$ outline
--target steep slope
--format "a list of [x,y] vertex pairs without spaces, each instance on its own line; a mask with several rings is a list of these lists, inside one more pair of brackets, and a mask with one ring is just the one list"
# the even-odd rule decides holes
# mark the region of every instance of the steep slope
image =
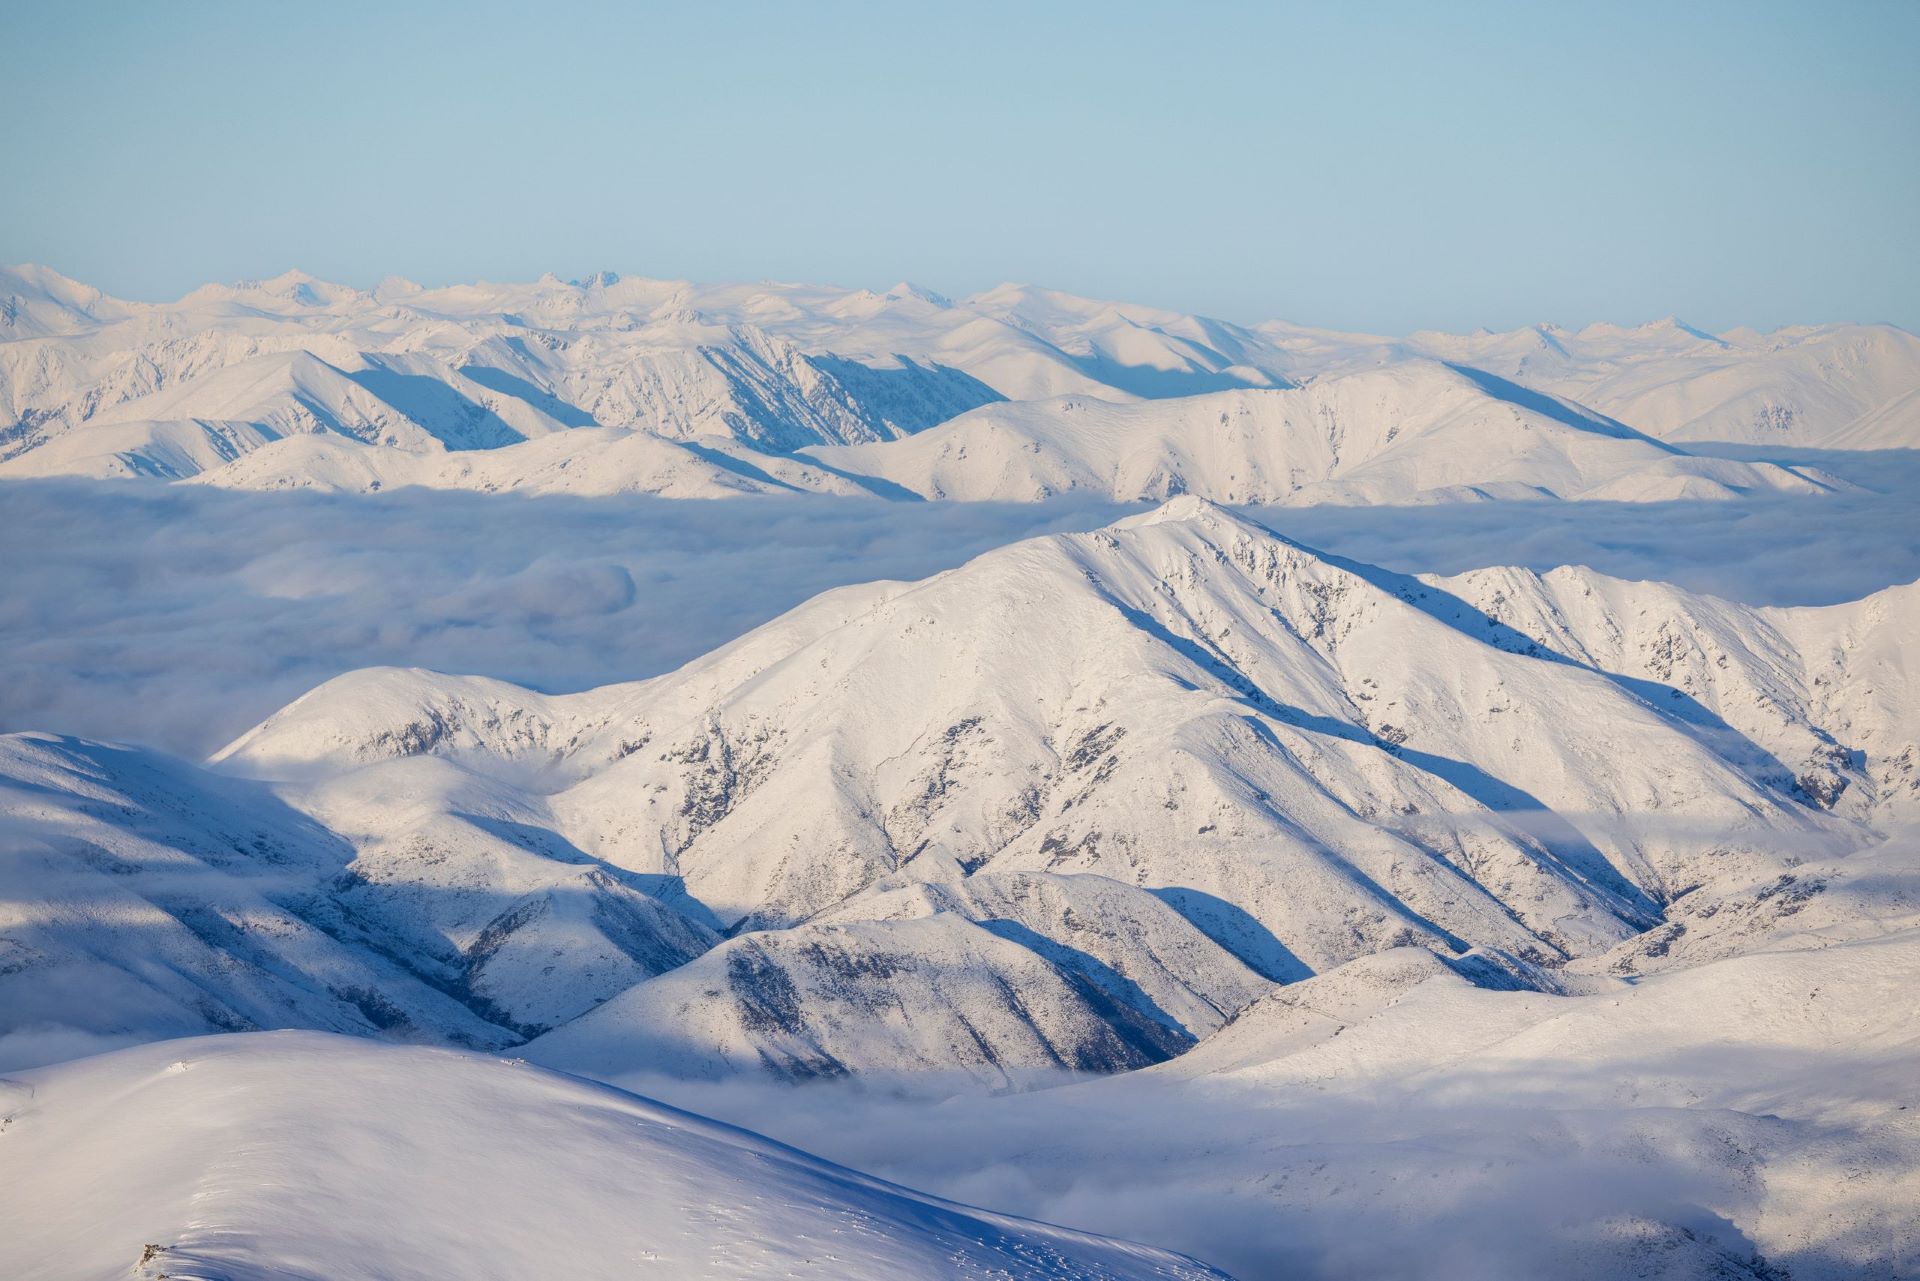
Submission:
[[95,1058],[0,1082],[0,1173],[10,1190],[9,1231],[0,1235],[0,1270],[14,1277],[213,1277],[250,1281],[376,1276],[391,1278],[593,1279],[631,1277],[637,1268],[683,1278],[814,1277],[825,1279],[978,1278],[1198,1281],[1222,1275],[1174,1254],[938,1201],[821,1161],[749,1133],[643,1099],[517,1063],[444,1051],[382,1047],[323,1035],[283,1033],[172,1042]]
[[[21,474],[177,475],[185,462],[215,462],[219,452],[181,455],[177,447],[186,422],[251,428],[266,438],[319,426],[410,450],[406,422],[453,448],[496,447],[564,425],[646,431],[672,440],[730,443],[777,455],[807,444],[843,444],[896,439],[1002,397],[1078,393],[1171,395],[1212,386],[1277,384],[1257,335],[1212,321],[1027,291],[958,304],[906,285],[882,294],[801,285],[703,286],[602,275],[572,283],[550,277],[525,285],[479,284],[432,290],[394,281],[368,293],[292,273],[270,280],[201,288],[174,304],[125,304],[39,268],[10,272],[0,343],[0,457],[58,447]],[[337,386],[306,395],[313,373],[263,397],[259,375],[233,374],[198,392],[186,388],[253,360],[301,356],[332,366],[387,402],[382,409]],[[96,441],[64,441],[111,425]]]
[[[564,428],[603,427],[756,456],[845,447],[917,492],[1100,490],[1155,498],[1185,488],[1223,499],[1323,501],[1581,494],[1619,500],[1722,498],[1757,489],[1825,484],[1820,476],[1622,446],[1620,422],[1655,438],[1892,449],[1913,443],[1912,395],[1920,388],[1920,340],[1891,327],[1855,326],[1714,337],[1680,324],[1385,339],[1274,324],[1251,329],[1208,318],[1009,285],[956,301],[905,284],[883,293],[791,284],[705,285],[614,277],[426,289],[396,280],[368,292],[289,273],[275,279],[203,288],[172,304],[126,304],[40,268],[16,268],[0,280],[0,470],[19,475],[183,476],[228,470],[232,459],[290,433],[326,431],[369,443],[377,457],[341,464],[340,449],[280,450],[277,464],[234,473],[219,483],[301,487],[303,465],[326,473],[317,484],[457,483],[451,471],[397,481],[386,473],[441,450],[501,450]],[[1256,394],[1368,372],[1419,384],[1437,359],[1504,405],[1448,414],[1440,385],[1341,404],[1313,394],[1271,402]],[[584,439],[509,459],[484,487],[536,486],[515,465],[620,466]],[[881,448],[976,410],[969,465],[948,454]],[[666,485],[678,494],[740,492],[740,484],[712,477],[698,484],[630,462],[616,479],[586,484],[585,491]],[[1108,410],[1094,441],[1067,419],[1067,403],[1144,401],[1179,405],[1166,412]]]
[[959,864],[922,858],[907,871],[883,879],[813,920],[913,920],[948,912],[1031,947],[1075,979],[1185,1035],[1205,1036],[1271,985],[1155,895],[1104,877],[1024,871],[967,875]]
[[956,864],[938,881],[923,860],[803,925],[739,936],[684,968],[635,988],[528,1046],[528,1056],[607,1079],[658,1073],[713,1079],[760,1067],[789,1078],[912,1072],[923,1088],[930,1067],[1003,1087],[1052,1072],[1112,1072],[1142,1066],[1183,1050],[1271,986],[1155,896],[1098,876],[1027,872],[963,874]]
[[1541,575],[1509,568],[1482,570],[1433,583],[1467,607],[1453,615],[1461,627],[1479,626],[1496,646],[1540,649],[1673,691],[1666,697],[1705,728],[1721,723],[1767,752],[1790,775],[1801,794],[1818,804],[1867,819],[1898,822],[1913,815],[1920,798],[1920,697],[1909,674],[1920,669],[1920,584],[1890,589],[1861,601],[1823,608],[1762,609],[1686,592],[1667,584],[1616,580],[1576,566]]
[[[1418,580],[1321,555],[1189,496],[1101,531],[1017,543],[921,583],[879,583],[829,593],[681,670],[650,681],[552,697],[496,681],[381,668],[340,677],[299,700],[220,753],[219,771],[270,780],[271,790],[170,765],[177,825],[190,830],[233,787],[300,825],[325,853],[254,896],[413,984],[424,984],[497,1039],[552,1035],[553,1058],[704,1075],[765,1067],[781,1073],[959,1070],[984,1077],[1155,1062],[1206,1036],[1269,987],[1412,944],[1480,983],[1547,989],[1722,956],[1820,891],[1804,860],[1856,846],[1911,805],[1910,589],[1818,611],[1759,611],[1574,571]],[[204,834],[146,838],[138,811],[86,808],[86,789],[37,765],[23,745],[21,808],[103,844],[231,847]],[[315,986],[294,966],[269,1006],[233,1006],[240,1025],[338,1024],[300,1004]],[[112,750],[80,746],[99,788],[130,794]],[[180,1030],[179,1000],[131,988],[161,1029]],[[207,883],[226,896],[259,869],[236,854]],[[146,863],[119,888],[155,900]],[[879,1019],[910,988],[916,1021]],[[80,1031],[138,1031],[133,1017]]]
[[538,798],[435,757],[404,760],[382,771],[329,778],[284,794],[351,844],[355,858],[331,889],[330,898],[418,968],[442,974],[468,1004],[525,1036],[565,1022],[632,984],[675,968],[717,942],[704,909],[686,903],[673,882],[602,863],[557,834],[551,814]]
[[513,1037],[365,939],[357,923],[327,902],[318,888],[340,874],[352,855],[336,835],[280,803],[264,789],[212,776],[152,754],[40,734],[0,737],[0,879],[0,1047],[14,1038],[84,1045],[264,1027],[292,1026],[496,1046]]
[[[342,437],[406,457],[449,450],[484,450],[562,430],[562,425],[523,401],[493,393],[425,356],[358,356],[335,365],[302,349],[250,357],[92,414],[86,430],[61,433],[45,446],[10,460],[4,472],[15,475],[67,474],[184,477],[221,465],[279,438],[323,434]],[[191,443],[197,436],[207,443],[198,450]]]
[[[268,439],[294,431],[333,430],[392,449],[419,450],[423,434],[452,449],[495,448],[566,426],[594,425],[651,431],[671,439],[735,442],[778,453],[800,444],[885,439],[923,427],[996,397],[990,387],[947,365],[883,354],[863,363],[820,349],[808,351],[748,320],[715,319],[690,310],[675,287],[617,291],[602,283],[423,291],[392,284],[370,294],[291,273],[276,280],[200,289],[174,305],[43,304],[51,319],[0,330],[0,455],[60,447],[17,474],[175,475],[149,457],[191,422],[251,427]],[[287,374],[280,362],[305,359],[329,367],[356,388],[304,365]],[[153,443],[127,426],[150,423]],[[236,370],[265,359],[265,373]]]
[[1617,502],[1730,497],[1749,491],[1821,492],[1830,480],[1779,466],[1694,458],[1578,407],[1467,369],[1411,360],[1382,369],[1323,379],[1297,389],[1242,391],[1119,404],[1078,397],[982,407],[911,439],[884,445],[808,449],[805,456],[845,471],[880,477],[926,498],[1032,502],[1070,491],[1092,490],[1117,500],[1156,499],[1187,492],[1229,503],[1406,502],[1469,498],[1603,498]]

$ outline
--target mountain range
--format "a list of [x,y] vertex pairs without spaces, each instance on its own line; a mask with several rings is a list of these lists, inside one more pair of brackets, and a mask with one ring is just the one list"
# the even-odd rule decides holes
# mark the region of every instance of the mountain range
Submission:
[[[426,289],[398,280],[365,292],[300,275],[198,289],[174,304],[127,303],[36,266],[0,270],[0,476],[141,476],[258,489],[378,490],[405,486],[686,497],[792,492],[1027,501],[1085,488],[1128,502],[1191,492],[1221,502],[1356,503],[1515,499],[1673,500],[1832,489],[1841,482],[1792,456],[1796,450],[1908,448],[1920,406],[1920,339],[1890,326],[1839,326],[1711,335],[1680,322],[1383,339],[1275,324],[1252,326],[1009,285],[955,301],[906,284],[881,294],[802,285],[702,285],[614,277]],[[1727,443],[1784,456],[1724,457]]]
[[[1406,574],[1283,537],[1255,507],[1578,503],[1612,537],[1617,503],[1648,503],[1627,539],[1685,505],[1820,514],[1920,440],[1920,338],[1874,324],[1711,334],[1682,322],[1392,338],[1219,320],[1008,285],[974,295],[620,279],[353,290],[296,273],[140,304],[25,266],[0,275],[0,499],[49,476],[142,484],[367,493],[413,488],[715,501],[794,495],[795,520],[840,501],[1041,503],[1076,494],[1112,524],[1005,543],[933,577],[834,588],[662,675],[552,694],[485,675],[351,664],[201,761],[27,724],[0,737],[0,1169],[16,1196],[0,1248],[8,1275],[277,1278],[581,1274],[1188,1278],[1287,1274],[1853,1281],[1919,1269],[1920,1107],[1912,991],[1920,976],[1920,582],[1820,607],[1767,608],[1573,565]],[[855,1170],[653,1098],[739,1121]],[[1486,508],[1521,529],[1541,508]]]
[[1131,1069],[1179,1055],[1270,989],[1392,948],[1421,947],[1475,983],[1555,992],[1716,956],[1797,900],[1778,891],[1807,852],[1864,848],[1920,806],[1912,587],[1821,609],[1762,610],[1573,570],[1411,578],[1320,554],[1194,497],[1098,531],[1017,542],[929,580],[835,590],[670,675],[566,696],[421,670],[373,669],[330,680],[198,766],[139,750],[29,733],[5,739],[5,821],[18,852],[2,989],[29,1023],[84,984],[113,994],[80,1012],[85,1033],[108,1038],[289,1026],[492,1047],[525,1042],[540,1061],[603,1071],[634,1063],[689,1077],[950,1071],[1003,1083],[1037,1071]]

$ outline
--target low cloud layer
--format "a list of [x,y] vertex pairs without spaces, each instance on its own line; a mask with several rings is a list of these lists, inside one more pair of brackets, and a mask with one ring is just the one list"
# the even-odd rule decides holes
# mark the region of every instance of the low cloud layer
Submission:
[[375,496],[244,493],[127,483],[13,482],[0,485],[0,730],[38,729],[138,742],[196,756],[208,753],[324,679],[367,665],[399,664],[492,675],[555,692],[661,673],[832,587],[878,578],[922,577],[1025,535],[1102,525],[1121,510],[1110,506],[956,506],[825,499],[749,499],[725,502],[511,497],[418,491]]
[[[926,576],[1019,537],[1101,525],[1129,509],[1080,499],[1043,505],[902,504],[821,498],[686,502],[641,498],[587,499],[409,492],[364,496],[242,493],[125,483],[9,482],[0,491],[0,730],[40,729],[141,743],[202,756],[326,678],[370,664],[403,664],[501,677],[555,692],[661,673],[832,587],[871,579]],[[1454,572],[1483,565],[1584,563],[1622,577],[1655,577],[1761,604],[1830,603],[1920,577],[1917,454],[1856,467],[1881,488],[1837,497],[1653,505],[1499,504],[1438,508],[1272,509],[1254,513],[1280,531],[1313,545],[1404,571]]]
[[1735,502],[1462,504],[1414,508],[1351,508],[1261,509],[1254,515],[1298,540],[1402,572],[1456,573],[1493,565],[1519,565],[1541,571],[1565,564],[1583,564],[1618,578],[1667,580],[1691,590],[1761,605],[1821,605],[1853,600],[1883,588],[1920,579],[1920,449],[1839,454],[1829,451],[1746,451],[1727,448],[1726,453],[1795,462],[1819,468],[1859,487],[1852,492],[1814,497],[1763,495]]
[[[1251,1083],[1148,1074],[1082,1087],[1009,1097],[964,1092],[941,1100],[838,1083],[796,1087],[633,1080],[638,1091],[742,1125],[874,1174],[965,1202],[1186,1251],[1241,1278],[1292,1277],[1334,1281],[1466,1281],[1494,1277],[1616,1277],[1647,1260],[1665,1259],[1667,1269],[1634,1275],[1745,1278],[1771,1277],[1744,1225],[1785,1213],[1761,1175],[1776,1163],[1799,1166],[1783,1183],[1838,1177],[1826,1163],[1872,1149],[1870,1133],[1684,1103],[1685,1089],[1717,1091],[1727,1079],[1773,1081],[1822,1066],[1792,1055],[1761,1056],[1736,1067],[1736,1056],[1701,1051],[1560,1074],[1478,1072],[1422,1077],[1418,1085],[1267,1089]],[[1873,1258],[1885,1226],[1868,1219],[1832,1229],[1838,1239],[1812,1242],[1801,1260],[1817,1275],[1852,1275],[1850,1254]],[[1880,1197],[1913,1171],[1889,1156],[1871,1178]],[[1823,1066],[1848,1074],[1873,1071],[1850,1062]]]

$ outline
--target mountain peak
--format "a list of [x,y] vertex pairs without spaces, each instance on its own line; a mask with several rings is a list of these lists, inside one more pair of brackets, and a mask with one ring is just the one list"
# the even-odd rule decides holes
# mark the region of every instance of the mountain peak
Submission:
[[1674,331],[1717,346],[1724,347],[1728,345],[1723,339],[1683,320],[1674,314],[1662,319],[1649,328]]
[[7,266],[0,266],[0,277],[10,277],[50,293],[100,295],[100,291],[91,286],[70,277],[50,267],[32,263],[20,263]]
[[28,334],[66,334],[123,318],[136,307],[50,268],[32,263],[0,268],[0,331],[16,337]]
[[945,296],[927,288],[902,280],[886,291],[885,297],[894,301],[917,300],[944,309],[952,307],[952,301]]
[[226,292],[212,286],[190,294],[187,298],[216,297],[223,293],[259,295],[292,302],[304,307],[323,307],[339,302],[368,297],[355,288],[322,280],[298,269],[290,269],[274,277],[236,281]]
[[1661,339],[1671,342],[1677,339],[1684,339],[1711,344],[1718,347],[1729,346],[1724,340],[1673,315],[1632,327],[1606,322],[1590,323],[1574,336],[1585,341],[1617,339]]
[[1116,527],[1135,528],[1174,522],[1199,523],[1211,524],[1223,520],[1241,523],[1237,517],[1220,505],[1195,494],[1177,494],[1151,511],[1116,522]]
[[419,294],[425,291],[420,284],[404,277],[393,275],[383,279],[374,287],[373,295],[377,301],[386,302]]

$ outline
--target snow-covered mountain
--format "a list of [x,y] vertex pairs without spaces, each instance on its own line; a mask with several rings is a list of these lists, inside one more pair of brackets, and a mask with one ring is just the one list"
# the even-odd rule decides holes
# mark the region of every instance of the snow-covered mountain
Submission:
[[1911,1208],[1920,1192],[1920,1125],[1914,1118],[1920,1047],[1911,994],[1920,977],[1920,849],[1910,839],[1837,859],[1810,854],[1791,886],[1757,905],[1788,904],[1763,924],[1747,915],[1737,951],[1632,981],[1596,979],[1582,992],[1501,991],[1471,984],[1427,950],[1391,949],[1273,991],[1184,1056],[1151,1069],[1053,1089],[922,1109],[876,1107],[852,1125],[840,1108],[744,1107],[782,1136],[925,1187],[985,1189],[974,1171],[993,1168],[996,1187],[1045,1190],[1006,1200],[1098,1230],[1134,1232],[1175,1248],[1208,1247],[1210,1260],[1248,1277],[1286,1268],[1305,1276],[1529,1276],[1676,1281],[1834,1281],[1911,1275],[1920,1265],[1920,1236]]
[[1387,367],[1327,377],[1293,389],[1225,391],[1170,400],[1118,403],[1083,397],[986,405],[902,442],[806,449],[802,456],[843,472],[878,477],[926,498],[1035,502],[1067,491],[1092,491],[1121,501],[1193,493],[1222,503],[1394,503],[1499,499],[1587,498],[1629,502],[1727,498],[1758,491],[1818,493],[1838,484],[1817,471],[1694,456],[1576,405],[1469,368],[1411,359]]
[[129,1050],[0,1081],[0,1174],[10,1191],[0,1268],[8,1277],[222,1278],[237,1281],[351,1277],[615,1278],[650,1272],[680,1278],[810,1277],[830,1281],[998,1277],[1024,1281],[1204,1281],[1222,1274],[1169,1252],[991,1213],[917,1194],[700,1116],[518,1062],[441,1050],[387,1047],[309,1032],[179,1041]]
[[1711,335],[1680,324],[1385,339],[1274,324],[1255,327],[1010,285],[954,301],[906,284],[881,294],[793,284],[705,285],[613,277],[425,289],[397,280],[365,292],[300,275],[203,288],[167,305],[123,302],[36,266],[0,270],[0,476],[134,476],[255,488],[389,489],[403,486],[706,497],[771,492],[1036,498],[1067,489],[1094,489],[1128,501],[1191,491],[1223,501],[1433,501],[1494,498],[1720,499],[1758,490],[1818,491],[1832,482],[1813,470],[1701,457],[1672,441],[1857,449],[1911,448],[1920,436],[1920,339],[1885,325]]
[[394,1031],[457,1044],[494,1045],[514,1039],[447,993],[458,971],[432,974],[424,956],[399,960],[321,891],[344,876],[354,853],[339,837],[279,802],[266,789],[219,777],[151,753],[36,734],[0,737],[0,878],[0,1005],[8,1032],[39,1027],[75,1029],[109,1042],[259,1027],[295,1026],[371,1035]]
[[1915,636],[1920,635],[1920,583],[1891,588],[1858,601],[1820,608],[1755,608],[1683,591],[1663,583],[1621,581],[1574,566],[1541,575],[1502,567],[1432,581],[1466,607],[1455,614],[1466,627],[1483,622],[1491,643],[1545,651],[1674,693],[1698,725],[1727,727],[1788,767],[1801,794],[1826,807],[1878,822],[1899,823],[1920,815],[1920,758],[1912,744],[1920,692],[1913,682]]
[[[435,452],[421,433],[454,450],[504,445],[568,425],[643,431],[672,440],[736,441],[776,455],[803,444],[894,439],[999,397],[1091,392],[1130,398],[1133,384],[1179,390],[1283,381],[1275,374],[1235,363],[1261,345],[1247,330],[1104,303],[1091,315],[1074,300],[1004,288],[963,306],[905,285],[886,294],[778,284],[709,287],[612,277],[428,290],[395,281],[367,293],[289,273],[272,280],[203,288],[170,305],[121,303],[39,267],[0,274],[0,410],[10,457],[80,434],[17,473],[185,474],[294,432],[327,431],[410,453]],[[188,435],[210,442],[181,456]]]
[[[405,841],[384,842],[346,823],[332,830],[257,787],[138,750],[42,735],[0,737],[0,828],[7,842],[0,990],[7,994],[8,1027],[75,1026],[107,1039],[269,1027],[298,1027],[486,1046],[507,1044],[580,1013],[627,985],[682,964],[715,942],[713,931],[647,894],[645,880],[577,858],[500,818],[462,812],[457,794],[389,797]],[[73,993],[89,992],[83,1012],[73,1009]]]
[[[1903,1275],[1915,1257],[1912,988],[1920,962],[1920,865],[1901,836],[1920,812],[1920,583],[1823,608],[1762,609],[1573,567],[1412,577],[1314,551],[1190,494],[1100,530],[1015,542],[933,578],[834,590],[666,676],[563,695],[417,669],[369,668],[324,683],[198,766],[142,750],[31,732],[0,736],[0,1052],[9,1066],[120,1052],[0,1080],[0,1172],[32,1171],[24,1231],[0,1232],[2,1270],[110,1275],[333,1275],[344,1257],[393,1275],[529,1275],[566,1239],[577,1275],[700,1258],[710,1274],[945,1275],[961,1265],[1018,1276],[1211,1276],[1178,1257],[934,1202],[689,1115],[498,1055],[660,1093],[941,1193],[1188,1251],[1252,1274],[1377,1274],[1438,1241],[1469,1273],[1767,1281]],[[1297,397],[1406,368],[1203,396]],[[893,1097],[947,1096],[897,1130]],[[1660,449],[1602,421],[1602,441]]]
[[[554,697],[493,680],[378,668],[332,680],[236,740],[207,772],[100,745],[22,735],[8,741],[8,823],[34,834],[35,857],[15,864],[27,932],[10,983],[47,992],[108,972],[125,1003],[80,1014],[96,1036],[292,1025],[498,1045],[546,1032],[528,1053],[561,1066],[702,1076],[946,1071],[1006,1082],[1039,1070],[1109,1071],[1164,1060],[1207,1036],[1269,987],[1412,944],[1479,982],[1557,990],[1585,975],[1650,972],[1712,952],[1730,922],[1772,920],[1806,850],[1845,851],[1913,810],[1912,588],[1822,610],[1757,610],[1576,571],[1416,580],[1318,554],[1190,496],[1101,531],[1019,542],[921,583],[881,583],[829,593],[681,670],[649,681]],[[159,974],[103,908],[110,888],[186,958]],[[277,942],[239,967],[217,965],[222,925],[252,913]]]
[[1635,328],[1596,324],[1574,332],[1547,325],[1503,334],[1445,335],[1422,332],[1407,340],[1410,347],[1446,360],[1462,362],[1580,402],[1663,439],[1854,449],[1914,448],[1920,435],[1920,338],[1890,325],[1843,325],[1784,328],[1765,335],[1745,328],[1716,336],[1671,318]]

